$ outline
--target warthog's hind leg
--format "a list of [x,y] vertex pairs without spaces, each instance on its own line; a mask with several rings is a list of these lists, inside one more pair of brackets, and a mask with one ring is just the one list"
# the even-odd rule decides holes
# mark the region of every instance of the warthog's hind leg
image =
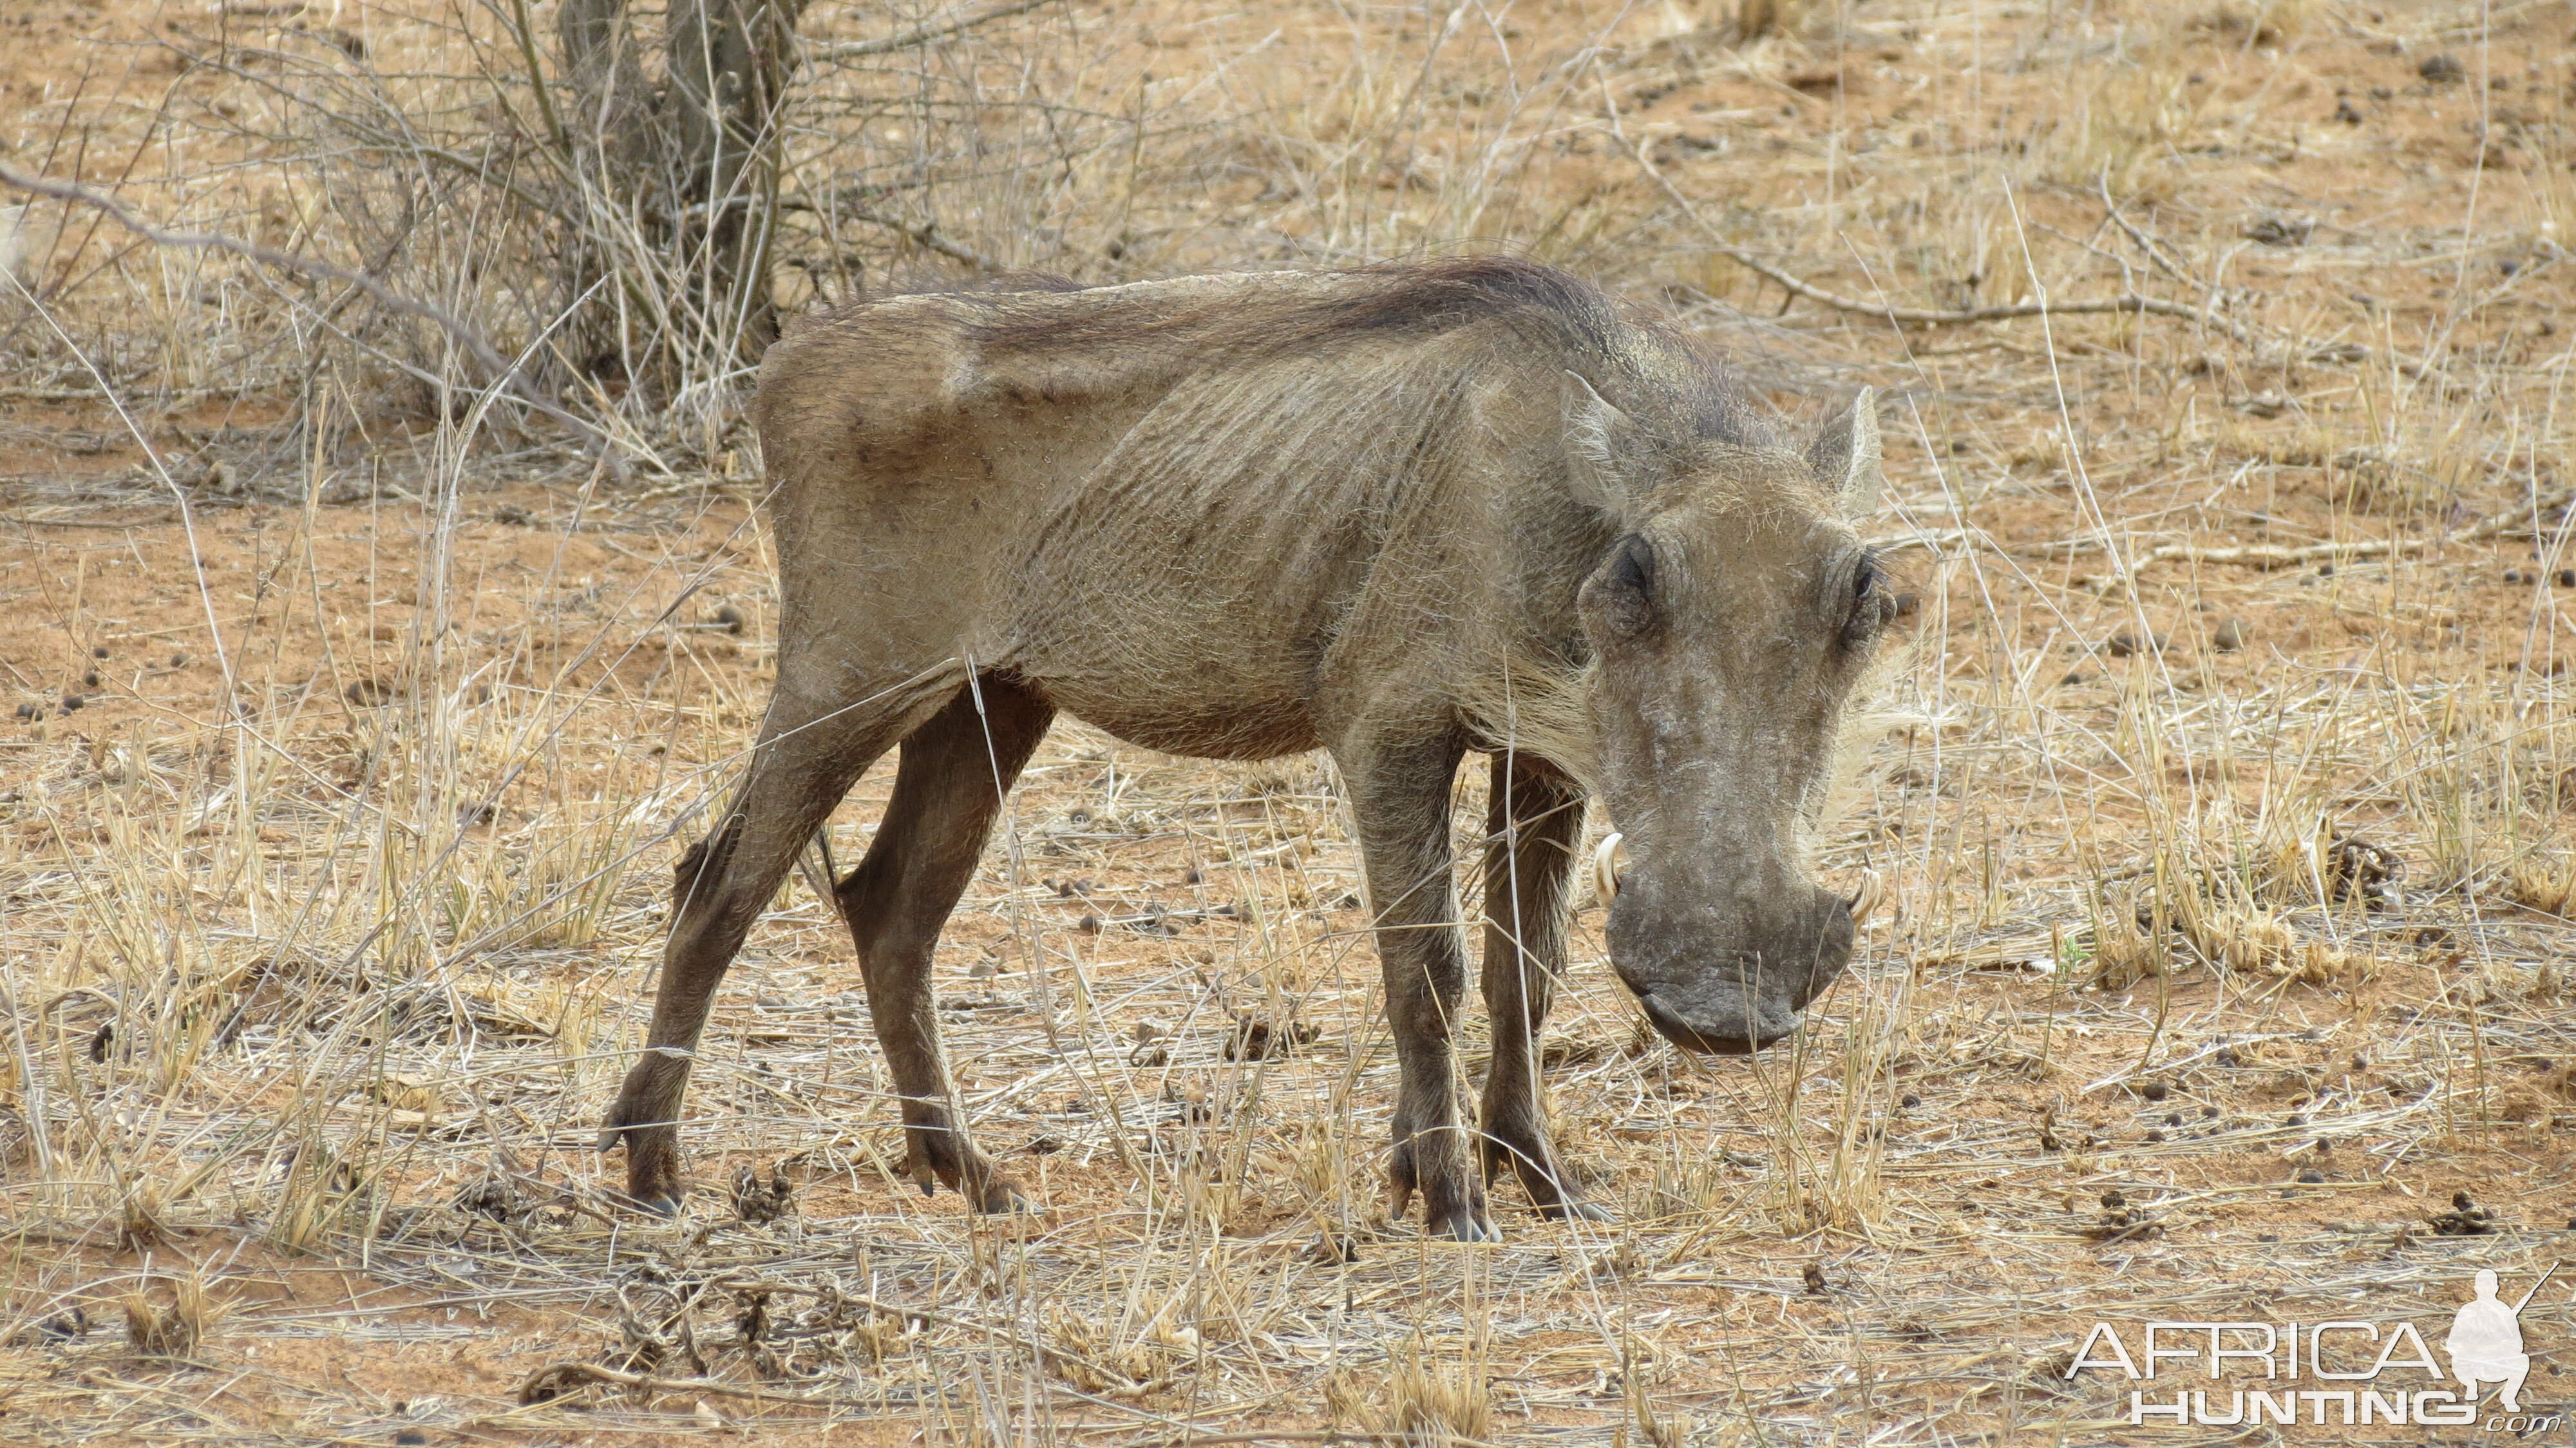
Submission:
[[971,1145],[942,1058],[930,976],[933,953],[943,925],[970,881],[1006,793],[1053,720],[1053,709],[1026,690],[989,674],[980,680],[981,708],[973,692],[963,692],[902,742],[895,791],[864,861],[837,888],[840,905],[853,933],[876,1029],[901,1098],[907,1145],[906,1173],[928,1193],[936,1180],[960,1191],[983,1212],[1023,1209],[1027,1204],[1014,1183]]
[[1489,1175],[1512,1166],[1537,1207],[1549,1215],[1606,1220],[1606,1210],[1580,1200],[1565,1179],[1548,1136],[1537,1038],[1565,963],[1569,890],[1582,830],[1584,799],[1579,786],[1551,765],[1527,755],[1497,754],[1492,758],[1487,850],[1482,988],[1491,1024],[1493,1046],[1482,1111],[1484,1165]]
[[687,851],[676,870],[674,915],[644,1051],[626,1075],[598,1142],[603,1152],[623,1142],[628,1152],[628,1196],[657,1212],[675,1210],[683,1190],[677,1127],[692,1060],[714,992],[752,925],[801,851],[861,774],[919,715],[919,705],[884,699],[862,709],[813,705],[784,693],[773,702],[747,776],[714,831]]
[[1350,792],[1364,862],[1386,990],[1388,1014],[1401,1065],[1389,1176],[1399,1217],[1418,1191],[1424,1201],[1427,1230],[1464,1241],[1498,1240],[1460,1110],[1450,1041],[1464,1003],[1466,969],[1454,889],[1449,825],[1453,780],[1464,747],[1453,739],[1387,741],[1363,736],[1334,750]]

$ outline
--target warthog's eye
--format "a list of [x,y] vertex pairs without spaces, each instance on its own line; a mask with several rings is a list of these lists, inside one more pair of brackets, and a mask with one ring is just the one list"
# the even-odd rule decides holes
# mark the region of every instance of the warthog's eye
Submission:
[[1603,623],[1613,635],[1625,639],[1637,638],[1653,626],[1657,613],[1654,597],[1655,559],[1652,547],[1642,535],[1630,534],[1620,538],[1608,565],[1595,579],[1594,592]]
[[1847,646],[1858,647],[1866,645],[1893,613],[1894,599],[1875,560],[1864,555],[1855,571],[1848,614],[1842,630],[1842,638]]

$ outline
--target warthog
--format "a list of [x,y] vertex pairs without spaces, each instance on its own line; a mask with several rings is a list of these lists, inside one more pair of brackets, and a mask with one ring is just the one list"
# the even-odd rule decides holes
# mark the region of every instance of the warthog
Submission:
[[[1325,748],[1340,769],[1359,842],[1401,1072],[1390,1170],[1399,1213],[1418,1192],[1434,1232],[1490,1239],[1485,1177],[1508,1162],[1542,1211],[1599,1216],[1570,1189],[1545,1132],[1535,1039],[1565,962],[1569,897],[1587,795],[1601,798],[1633,858],[1606,919],[1611,964],[1660,1033],[1697,1052],[1746,1052],[1777,1039],[1847,963],[1852,905],[1814,881],[1803,852],[1827,787],[1839,724],[1889,610],[1880,571],[1852,528],[1879,491],[1878,429],[1868,393],[1803,449],[1782,446],[1695,345],[1565,274],[1521,261],[1487,258],[1337,272],[1221,275],[1103,288],[896,296],[847,307],[791,331],[765,358],[755,411],[772,479],[782,601],[775,690],[747,774],[722,821],[678,863],[676,909],[647,1044],[610,1111],[601,1146],[627,1145],[630,1195],[666,1210],[681,1191],[675,1121],[711,995],[763,904],[864,769],[900,742],[894,794],[865,860],[836,886],[903,1108],[911,1179],[950,1184],[988,1212],[1024,1205],[1014,1182],[967,1140],[942,1060],[928,974],[934,947],[1016,776],[1060,710],[1145,748],[1245,761]],[[1462,1123],[1451,1046],[1467,974],[1450,845],[1453,780],[1468,751],[1491,756],[1482,989],[1494,1023],[1480,1128]]]

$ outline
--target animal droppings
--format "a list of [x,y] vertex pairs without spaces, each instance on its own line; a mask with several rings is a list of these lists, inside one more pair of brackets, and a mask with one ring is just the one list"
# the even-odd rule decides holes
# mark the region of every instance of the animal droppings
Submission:
[[1901,1098],[1900,1105],[1903,1109],[1912,1109],[1918,1107],[1922,1104],[1922,1099],[1918,1094],[1908,1093]]
[[1225,1051],[1225,1058],[1230,1061],[1268,1060],[1289,1056],[1296,1048],[1312,1043],[1320,1032],[1310,1023],[1297,1022],[1278,1028],[1267,1019],[1247,1014],[1237,1017],[1235,1032]]
[[2322,1172],[2314,1169],[2300,1171],[2296,1178],[2297,1183],[2307,1185],[2322,1184],[2327,1180]]
[[2357,896],[2373,907],[2391,903],[2394,886],[2403,873],[2403,864],[2392,851],[2356,836],[2336,836],[2328,843],[2325,873],[2330,899],[2338,902]]
[[2485,1235],[2496,1233],[2497,1223],[2492,1211],[2479,1205],[2464,1190],[2453,1193],[2452,1210],[2437,1214],[2427,1219],[2437,1235],[2452,1236]]
[[767,1224],[794,1212],[793,1191],[781,1168],[774,1166],[767,1182],[762,1182],[754,1170],[746,1165],[738,1170],[732,1186],[732,1204],[737,1218],[748,1224]]
[[2162,1081],[2150,1081],[2140,1086],[2140,1095],[2147,1100],[2153,1102],[2165,1100],[2170,1090]]
[[739,607],[731,603],[726,603],[715,609],[710,616],[710,621],[728,633],[738,635],[743,632],[747,621],[746,615]]
[[393,702],[396,694],[392,688],[371,677],[358,679],[349,685],[343,695],[351,704],[364,708],[382,707]]
[[2417,72],[2421,79],[2431,85],[2447,85],[2461,83],[2465,78],[2466,72],[2461,60],[2449,53],[2440,53],[2427,58],[2418,65]]
[[94,646],[91,651],[93,658],[104,660],[110,657],[110,650],[105,646]]
[[2233,652],[2241,650],[2245,646],[2246,633],[2241,621],[2232,616],[2222,621],[2211,637],[2212,647],[2221,652]]

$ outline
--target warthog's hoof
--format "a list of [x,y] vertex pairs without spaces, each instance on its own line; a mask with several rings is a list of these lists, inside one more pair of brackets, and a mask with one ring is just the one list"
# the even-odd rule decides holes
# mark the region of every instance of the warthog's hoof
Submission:
[[1442,1217],[1436,1217],[1427,1224],[1428,1234],[1464,1243],[1499,1243],[1502,1239],[1501,1233],[1481,1211],[1461,1208]]
[[977,1203],[977,1211],[991,1215],[1035,1215],[1043,1209],[1015,1186],[1008,1183],[998,1183],[986,1192]]
[[1543,1215],[1554,1220],[1608,1223],[1616,1220],[1615,1213],[1601,1204],[1579,1200],[1568,1200],[1539,1208]]

